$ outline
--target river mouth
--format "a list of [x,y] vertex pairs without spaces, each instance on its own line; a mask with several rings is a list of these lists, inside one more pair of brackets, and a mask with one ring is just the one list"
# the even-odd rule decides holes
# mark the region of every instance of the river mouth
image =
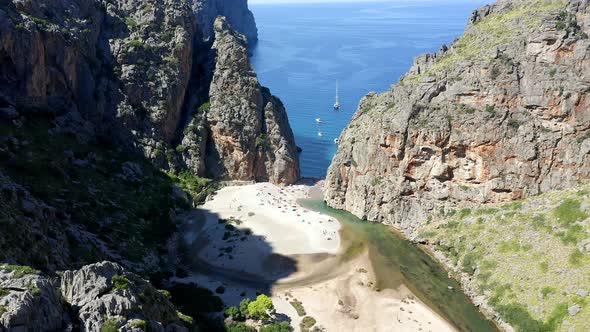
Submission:
[[329,207],[320,199],[305,199],[298,202],[304,207],[333,217],[340,221],[342,228],[340,233],[343,238],[343,251],[340,257],[343,260],[351,259],[368,249],[369,257],[374,269],[378,289],[397,289],[404,285],[423,302],[438,313],[461,331],[475,331],[482,332],[498,330],[494,323],[483,316],[477,308],[461,290],[459,283],[455,280],[448,277],[447,271],[431,256],[418,246],[405,239],[398,233],[390,227],[380,224],[363,221],[348,212],[336,210]]

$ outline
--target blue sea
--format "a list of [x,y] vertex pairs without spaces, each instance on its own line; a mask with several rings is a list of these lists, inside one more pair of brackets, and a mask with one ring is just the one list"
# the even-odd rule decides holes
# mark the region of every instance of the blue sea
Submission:
[[[461,35],[472,11],[488,2],[477,0],[447,2],[443,0],[430,2],[401,2],[298,4],[262,4],[250,5],[259,29],[259,42],[253,50],[252,62],[261,82],[284,102],[297,144],[303,150],[300,156],[302,176],[323,178],[337,148],[334,139],[338,137],[354,113],[361,98],[370,91],[384,92],[401,77],[411,66],[413,57],[423,53],[437,51],[443,43],[448,44]],[[333,108],[337,80],[339,82],[341,109],[336,112]],[[317,123],[315,118],[321,118],[322,123]]]

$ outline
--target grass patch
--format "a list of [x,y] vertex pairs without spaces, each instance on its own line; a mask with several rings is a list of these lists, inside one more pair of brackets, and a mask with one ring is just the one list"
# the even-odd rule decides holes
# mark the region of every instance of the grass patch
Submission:
[[302,317],[306,315],[306,312],[302,303],[296,299],[292,300],[294,301],[289,302],[293,307],[296,311],[299,316]]
[[580,250],[576,248],[571,251],[571,252],[568,257],[568,262],[571,266],[575,267],[579,267],[580,266],[586,261],[585,256]]
[[300,323],[300,327],[302,332],[308,332],[316,323],[316,319],[310,316],[305,316]]
[[586,213],[580,210],[581,203],[577,200],[571,198],[567,198],[556,208],[553,211],[554,217],[558,219],[560,223],[567,225],[571,224],[578,221],[584,220],[589,217]]
[[102,332],[118,332],[116,320],[110,319],[103,324],[100,330]]
[[26,275],[36,274],[41,272],[28,266],[14,265],[5,265],[4,268],[13,272],[13,278],[21,278],[25,276]]

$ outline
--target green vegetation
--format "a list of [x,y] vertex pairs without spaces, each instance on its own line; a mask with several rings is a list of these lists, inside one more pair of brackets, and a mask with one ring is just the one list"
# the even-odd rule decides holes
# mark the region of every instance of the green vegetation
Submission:
[[1,318],[3,314],[7,312],[7,308],[4,305],[0,305],[0,318]]
[[126,277],[117,275],[112,276],[112,280],[114,287],[118,290],[122,291],[127,289],[129,285],[129,281]]
[[190,194],[196,204],[203,202],[206,198],[209,195],[217,190],[217,185],[210,179],[199,177],[195,175],[189,170],[184,170],[178,174],[168,173],[168,175],[173,182],[186,192]]
[[[416,75],[405,80],[410,83],[419,82],[421,76],[437,76],[441,73],[456,67],[458,62],[465,61],[485,60],[489,61],[493,60],[490,51],[501,45],[506,45],[516,41],[517,37],[528,31],[532,31],[540,27],[543,22],[544,15],[561,11],[565,5],[564,0],[533,0],[529,1],[521,1],[515,4],[512,10],[504,13],[492,13],[466,30],[462,37],[458,39],[451,51],[445,56],[437,59],[434,65],[421,75]],[[492,79],[498,78],[500,72],[497,67],[493,67],[490,73]]]
[[[98,261],[104,258],[93,242],[81,242],[68,229],[67,225],[72,223],[96,235],[124,258],[133,261],[139,261],[150,253],[164,248],[166,239],[176,230],[175,224],[170,220],[169,210],[178,206],[171,197],[173,181],[141,156],[121,150],[105,141],[87,143],[78,141],[75,136],[65,133],[52,133],[51,118],[39,117],[27,120],[20,129],[5,122],[0,124],[0,131],[20,142],[27,141],[27,145],[14,145],[0,142],[0,165],[4,174],[25,187],[35,198],[43,201],[71,220],[67,222],[62,217],[42,228],[50,238],[66,241],[75,264],[80,265]],[[11,220],[20,220],[16,211],[2,211],[13,216],[9,218],[0,218],[0,228],[3,232],[6,247],[21,250],[20,262],[41,267],[51,259],[51,245],[23,235],[23,228]],[[140,171],[136,180],[126,179],[123,175],[123,169],[126,163],[133,163]],[[39,251],[47,252],[47,257],[39,257]]]
[[25,276],[25,275],[36,274],[40,272],[28,266],[12,265],[4,265],[3,268],[13,272],[13,278],[21,278]]
[[457,111],[461,112],[462,113],[472,114],[478,111],[474,108],[473,107],[462,104],[458,104],[460,105],[457,105]]
[[35,297],[39,297],[41,294],[41,289],[36,286],[31,284],[31,285],[28,286],[28,288],[31,292],[31,294]]
[[232,307],[227,308],[224,313],[226,317],[230,317],[232,320],[237,321],[241,321],[245,320],[245,317],[242,313],[239,308],[235,306],[230,306]]
[[558,219],[562,224],[566,224],[568,225],[581,220],[588,218],[588,215],[584,212],[580,210],[580,201],[574,199],[568,198],[556,208],[553,212],[554,217]]
[[374,187],[379,186],[382,184],[383,180],[381,177],[374,177],[371,181],[371,185]]
[[253,327],[249,326],[242,322],[238,322],[228,326],[226,329],[227,332],[256,332],[256,329]]
[[495,115],[495,106],[491,105],[486,105],[484,109],[484,111],[493,115]]
[[249,313],[248,312],[248,305],[249,305],[251,301],[249,298],[244,298],[246,299],[241,300],[239,305],[239,309],[242,316],[247,317]]
[[111,319],[109,319],[103,324],[100,330],[102,332],[118,332],[117,326],[117,322],[115,320]]
[[124,21],[128,28],[132,29],[138,26],[138,23],[134,19],[129,17],[125,17]]
[[204,113],[209,111],[211,106],[210,101],[207,101],[198,107],[197,111],[200,113]]
[[1,298],[10,294],[10,291],[1,287],[0,288],[0,298]]
[[309,332],[312,327],[316,324],[316,319],[310,316],[305,316],[300,323],[300,327],[302,332]]
[[270,297],[266,295],[262,294],[257,296],[256,300],[249,303],[248,306],[248,315],[253,318],[264,319],[270,317],[270,315],[274,313],[274,306]]
[[44,29],[44,30],[48,28],[50,24],[50,22],[45,19],[37,17],[31,17],[31,19],[40,29]]
[[259,332],[289,332],[291,331],[291,327],[288,322],[280,322],[278,323],[274,323],[264,326],[260,328]]
[[548,295],[556,292],[556,289],[554,287],[546,286],[541,289],[541,295],[542,293],[543,297],[547,297]]
[[[586,299],[576,295],[578,289],[590,289],[590,254],[585,251],[584,242],[590,232],[589,214],[590,202],[588,195],[590,185],[585,184],[575,188],[544,194],[513,203],[490,206],[472,210],[469,215],[459,212],[454,215],[439,214],[433,222],[420,230],[421,237],[442,252],[453,262],[455,270],[472,275],[472,284],[478,296],[483,296],[502,318],[520,331],[559,331],[563,329],[563,321],[567,318],[568,326],[581,331],[590,330],[590,311],[586,304]],[[582,307],[580,312],[570,316],[566,310],[575,303]]]
[[190,316],[186,315],[179,311],[177,311],[177,315],[179,319],[183,322],[184,325],[188,327],[192,327],[194,323],[194,319]]
[[292,299],[294,300],[289,302],[293,307],[296,311],[299,316],[302,317],[306,315],[306,312],[302,303],[296,299]]
[[260,148],[268,148],[270,145],[270,143],[267,135],[263,133],[264,134],[260,134],[256,139],[256,146]]
[[145,331],[146,331],[147,325],[146,320],[136,319],[132,321],[132,326],[137,327]]
[[210,290],[199,287],[193,284],[174,284],[169,290],[171,301],[184,316],[188,317],[186,324],[193,325],[188,323],[188,318],[192,319],[198,330],[203,331],[215,330],[216,322],[210,318],[210,313],[219,312],[223,310],[223,303],[219,297],[214,295]]

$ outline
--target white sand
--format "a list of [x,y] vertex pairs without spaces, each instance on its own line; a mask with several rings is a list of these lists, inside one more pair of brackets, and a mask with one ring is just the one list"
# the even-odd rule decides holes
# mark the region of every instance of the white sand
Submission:
[[[190,226],[194,231],[185,233],[185,241],[192,245],[199,260],[208,264],[225,276],[244,277],[249,280],[273,280],[272,296],[278,313],[289,317],[292,326],[298,331],[301,319],[289,302],[293,297],[302,302],[308,315],[314,317],[320,325],[328,331],[456,331],[453,327],[427,306],[415,299],[407,289],[376,291],[372,285],[375,279],[367,252],[346,263],[341,263],[339,257],[341,242],[338,232],[340,225],[335,219],[303,208],[296,203],[297,199],[307,197],[311,187],[301,185],[281,188],[267,183],[222,188],[210,201],[201,206],[205,213],[205,223],[201,220]],[[229,305],[237,305],[243,297],[255,298],[257,292],[268,290],[248,282],[244,283],[231,278],[209,277],[203,274],[194,274],[187,278],[176,280],[183,282],[194,282],[213,291],[220,286],[225,287],[225,293],[219,296]],[[227,219],[234,218],[241,220],[241,225],[233,224],[240,232],[231,232],[239,235],[224,239],[225,225],[218,222],[219,218]],[[245,236],[245,229],[251,229],[251,235]]]
[[375,280],[367,253],[366,252],[348,264],[346,272],[332,279],[311,285],[288,288],[279,287],[273,291],[273,302],[278,311],[290,317],[292,326],[298,331],[301,320],[293,306],[289,302],[296,299],[302,303],[307,315],[314,317],[320,326],[324,327],[326,331],[367,332],[371,331],[380,332],[389,332],[406,331],[410,332],[423,331],[437,332],[456,331],[454,327],[449,324],[430,308],[416,299],[409,290],[404,287],[397,290],[388,289],[378,292],[374,288],[372,284]]
[[[271,273],[270,277],[275,278],[270,268],[278,264],[286,264],[284,258],[290,255],[324,253],[336,254],[340,247],[339,224],[335,219],[303,208],[295,201],[304,194],[304,188],[297,186],[284,189],[265,182],[251,185],[228,187],[219,190],[213,199],[207,202],[201,207],[206,217],[206,223],[199,231],[207,235],[204,239],[191,232],[185,234],[185,239],[189,244],[198,240],[207,242],[198,254],[199,258],[216,266],[256,274],[264,274]],[[231,224],[241,231],[239,235],[223,240],[226,225],[218,222],[219,218],[226,219],[234,218],[240,220],[241,224]],[[253,233],[248,236],[243,232],[249,228]],[[228,247],[232,248],[230,252],[224,252]]]

